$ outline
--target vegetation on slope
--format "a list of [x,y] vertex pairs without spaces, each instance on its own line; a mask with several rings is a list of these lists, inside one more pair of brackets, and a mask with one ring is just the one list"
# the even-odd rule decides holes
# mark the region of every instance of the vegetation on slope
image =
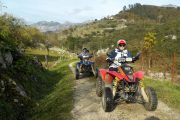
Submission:
[[[138,4],[130,5],[116,15],[106,17],[100,20],[96,20],[91,23],[79,26],[74,27],[60,32],[56,34],[60,44],[59,45],[60,47],[64,47],[69,50],[75,52],[79,52],[83,47],[87,47],[94,53],[101,49],[109,48],[110,50],[116,47],[116,43],[118,39],[123,39],[127,40],[128,45],[128,49],[134,54],[138,51],[143,51],[144,45],[144,40],[145,36],[149,33],[155,33],[155,43],[148,54],[144,54],[142,55],[145,60],[144,69],[148,71],[147,69],[151,70],[155,70],[157,72],[166,72],[175,74],[179,74],[180,62],[179,63],[180,55],[180,48],[178,47],[180,44],[179,28],[180,24],[180,11],[179,7],[175,8],[161,7],[149,5],[143,5],[136,3]],[[147,56],[151,56],[151,58],[147,58]],[[141,58],[141,65],[143,61]],[[173,72],[174,67],[175,71]]]
[[[41,62],[45,61],[44,55],[48,55],[47,54],[46,50],[40,50],[34,49],[42,46],[46,49],[49,47],[45,40],[46,36],[35,28],[28,26],[21,20],[7,14],[0,16],[0,27],[1,25],[0,32],[0,120],[22,120],[27,119],[27,116],[29,116],[33,108],[37,105],[36,101],[41,99],[53,90],[54,87],[59,80],[57,77],[60,77],[59,71],[50,71],[44,68]],[[57,61],[59,57],[59,53],[50,51],[48,56],[49,66],[53,65]],[[52,77],[57,75],[56,79]],[[34,58],[36,55],[37,59]]]
[[47,93],[46,94],[42,100],[38,101],[39,106],[35,107],[34,112],[35,115],[30,119],[35,120],[53,120],[51,119],[64,120],[71,119],[72,117],[70,111],[72,110],[73,104],[73,87],[74,83],[73,78],[72,71],[69,70],[68,64],[73,61],[61,61],[56,67],[51,69],[51,70],[49,71],[53,73],[47,75],[43,74],[46,76],[46,81],[48,81],[53,83],[56,85],[49,87],[53,90],[51,92]]

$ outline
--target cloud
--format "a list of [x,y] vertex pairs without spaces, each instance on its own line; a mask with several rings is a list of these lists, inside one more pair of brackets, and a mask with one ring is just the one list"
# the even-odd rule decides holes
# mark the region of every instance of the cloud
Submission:
[[168,3],[174,4],[180,6],[180,0],[170,0],[172,1],[166,0],[116,0],[50,0],[0,0],[1,2],[5,4],[8,8],[2,10],[18,17],[19,17],[23,18],[29,21],[35,22],[43,20],[64,22],[65,21],[80,22],[88,20],[97,18],[98,19],[102,18],[108,15],[113,15],[119,12],[123,7],[125,5],[136,3],[146,4],[163,5],[170,4]]
[[71,13],[69,14],[80,14],[80,13],[93,10],[92,7],[86,6],[88,7],[81,8],[77,8],[73,9]]
[[109,1],[107,0],[101,0],[102,5],[103,4],[105,4]]

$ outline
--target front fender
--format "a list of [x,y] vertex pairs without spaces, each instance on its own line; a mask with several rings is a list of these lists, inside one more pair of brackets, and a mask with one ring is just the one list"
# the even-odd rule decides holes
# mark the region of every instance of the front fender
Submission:
[[105,79],[106,74],[108,74],[112,76],[112,77],[116,77],[120,79],[120,80],[124,78],[124,76],[123,76],[117,72],[115,71],[110,71],[106,69],[99,69],[99,72],[102,78],[102,80],[106,80]]
[[103,81],[104,79],[105,81],[105,76],[107,72],[107,70],[105,69],[99,69],[99,73]]
[[124,77],[124,76],[119,73],[115,71],[108,71],[107,73],[114,77],[116,77],[120,79],[121,80],[126,77]]
[[142,71],[138,71],[133,73],[133,77],[136,81],[136,79],[143,80],[144,76],[144,72]]

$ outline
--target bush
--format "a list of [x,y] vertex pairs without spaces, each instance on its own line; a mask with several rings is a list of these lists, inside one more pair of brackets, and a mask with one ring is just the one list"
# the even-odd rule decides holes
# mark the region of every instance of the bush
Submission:
[[108,64],[107,64],[106,60],[107,56],[104,54],[102,54],[98,56],[95,58],[95,65],[99,68],[106,68]]

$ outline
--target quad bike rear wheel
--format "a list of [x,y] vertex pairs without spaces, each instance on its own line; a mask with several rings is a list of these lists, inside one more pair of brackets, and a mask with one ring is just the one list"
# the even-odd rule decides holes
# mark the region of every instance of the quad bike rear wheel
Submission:
[[113,96],[111,89],[107,87],[106,86],[103,90],[102,99],[102,106],[105,112],[110,112],[114,109],[113,108],[114,103]]
[[100,76],[98,76],[96,80],[96,93],[98,97],[102,97],[102,80]]
[[148,100],[149,101],[145,100],[144,105],[145,109],[149,111],[155,111],[157,107],[158,103],[158,101],[156,93],[154,89],[150,87],[146,87],[148,88],[145,88],[145,92],[147,96]]

